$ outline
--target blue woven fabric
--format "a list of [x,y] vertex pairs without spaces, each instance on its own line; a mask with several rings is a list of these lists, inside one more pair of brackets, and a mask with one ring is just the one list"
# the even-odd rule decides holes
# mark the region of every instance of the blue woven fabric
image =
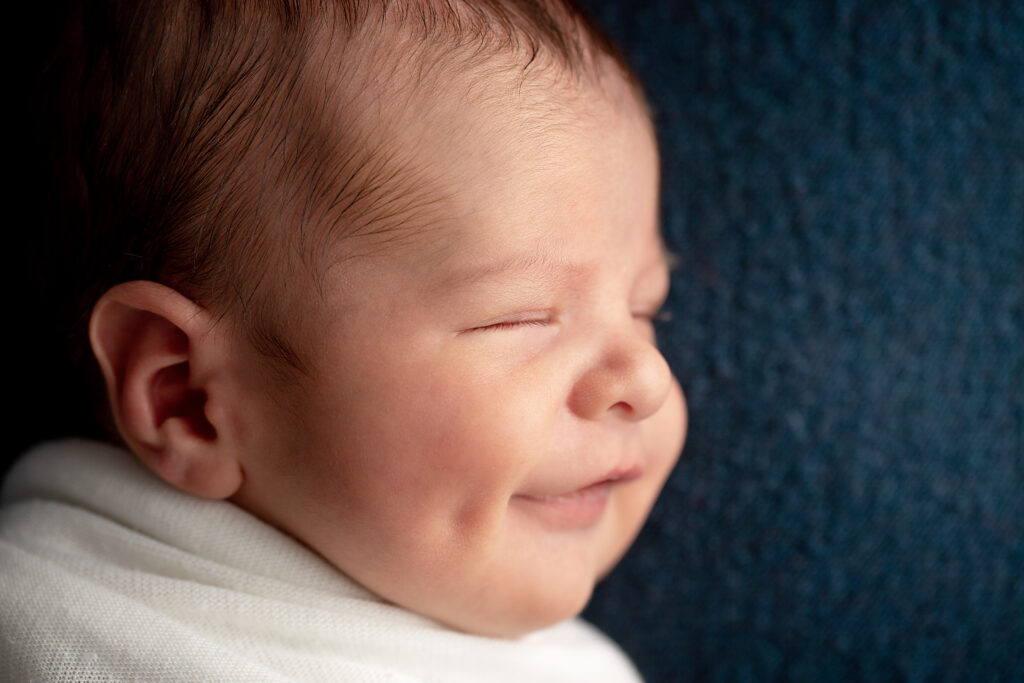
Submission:
[[662,136],[665,232],[680,261],[670,305],[676,316],[661,337],[690,402],[691,427],[684,455],[634,551],[599,589],[586,615],[625,646],[649,681],[895,680],[1024,680],[1024,55],[1024,3],[700,0],[636,3],[590,1],[595,16],[623,44],[648,86]]

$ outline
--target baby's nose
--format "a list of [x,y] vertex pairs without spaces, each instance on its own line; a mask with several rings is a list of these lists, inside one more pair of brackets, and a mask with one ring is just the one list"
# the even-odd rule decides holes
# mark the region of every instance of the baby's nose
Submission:
[[584,419],[599,420],[610,414],[615,414],[626,420],[639,421],[651,416],[664,404],[671,386],[671,372],[665,359],[655,346],[643,335],[622,333],[609,338],[593,363],[575,384],[569,398],[569,408]]

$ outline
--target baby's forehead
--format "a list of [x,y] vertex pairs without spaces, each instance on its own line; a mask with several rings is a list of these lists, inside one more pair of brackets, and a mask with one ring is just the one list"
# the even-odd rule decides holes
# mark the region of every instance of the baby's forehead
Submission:
[[[408,146],[411,156],[390,199],[377,205],[383,215],[374,230],[341,241],[330,268],[342,281],[351,269],[371,270],[382,264],[402,262],[402,286],[430,288],[442,292],[484,281],[530,279],[535,289],[551,283],[564,282],[603,266],[608,253],[576,236],[605,223],[620,227],[614,234],[624,250],[633,249],[633,243],[643,243],[643,267],[664,267],[664,254],[658,227],[657,201],[658,183],[657,156],[649,121],[638,105],[629,113],[607,102],[586,104],[587,109],[566,106],[556,117],[550,110],[525,114],[521,108],[488,104],[424,116],[421,123],[428,131],[434,115],[458,126],[459,135],[425,135]],[[565,231],[570,223],[579,229]]]
[[[654,140],[646,103],[634,80],[612,58],[595,52],[590,69],[574,71],[547,59],[526,70],[506,57],[465,61],[430,52],[431,66],[418,67],[409,59],[393,64],[359,62],[360,73],[320,73],[309,80],[305,91],[315,99],[305,107],[317,115],[322,145],[311,168],[292,174],[297,184],[292,211],[299,226],[291,240],[313,273],[335,272],[355,258],[398,256],[411,250],[423,254],[423,264],[442,263],[460,241],[452,239],[454,226],[471,226],[484,210],[495,210],[494,203],[480,204],[491,194],[504,196],[504,207],[517,208],[536,202],[536,188],[530,188],[530,176],[564,167],[577,151],[581,132],[589,135],[592,144],[600,144],[596,123],[614,122],[644,128]],[[302,186],[307,178],[317,179],[318,187]]]
[[483,208],[479,201],[489,195],[502,195],[510,208],[534,202],[537,188],[530,186],[531,177],[579,162],[581,142],[590,147],[601,146],[602,128],[624,126],[641,129],[653,141],[653,130],[645,105],[625,78],[610,74],[601,85],[548,76],[523,84],[521,76],[501,72],[481,79],[477,73],[454,74],[444,88],[392,89],[379,93],[380,104],[364,130],[352,136],[353,125],[332,142],[344,164],[335,165],[338,196],[346,190],[353,194],[349,200],[330,203],[323,222],[328,226],[330,253],[342,261],[354,254],[378,254],[426,244],[443,249],[452,226],[471,224]]
[[[608,132],[623,129],[643,142],[643,148],[626,152],[647,154],[656,167],[654,130],[643,106],[624,87],[613,100],[606,92],[565,88],[551,89],[529,101],[522,93],[508,94],[496,83],[494,96],[472,100],[461,99],[457,90],[430,93],[435,102],[427,102],[395,124],[377,129],[385,147],[365,165],[363,182],[374,190],[373,201],[361,215],[370,220],[364,228],[352,232],[350,225],[342,223],[342,259],[355,249],[362,253],[399,251],[410,246],[436,254],[438,262],[449,259],[453,235],[472,235],[479,221],[515,215],[528,222],[528,213],[545,203],[577,201],[570,186],[583,171],[613,176],[619,171],[617,158],[596,167],[591,161],[602,152]],[[550,177],[559,177],[565,192],[544,185]],[[649,183],[657,191],[657,168]]]

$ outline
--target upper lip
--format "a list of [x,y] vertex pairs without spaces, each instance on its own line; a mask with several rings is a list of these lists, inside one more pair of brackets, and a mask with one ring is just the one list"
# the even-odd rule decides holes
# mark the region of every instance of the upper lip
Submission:
[[569,496],[597,487],[610,484],[628,483],[641,477],[643,473],[643,467],[638,465],[619,467],[599,478],[576,488],[561,489],[557,492],[540,492],[519,494],[524,497],[541,499],[546,498],[557,498],[563,496]]
[[606,476],[584,487],[584,489],[603,484],[610,483],[624,483],[635,480],[641,476],[643,472],[642,466],[635,465],[634,466],[625,468],[620,468],[613,471]]

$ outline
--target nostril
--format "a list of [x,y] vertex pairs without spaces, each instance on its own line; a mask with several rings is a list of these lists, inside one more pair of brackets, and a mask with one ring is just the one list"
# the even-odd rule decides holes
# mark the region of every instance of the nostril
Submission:
[[635,412],[633,407],[629,402],[621,401],[611,406],[610,410],[622,412],[628,415],[632,416]]

